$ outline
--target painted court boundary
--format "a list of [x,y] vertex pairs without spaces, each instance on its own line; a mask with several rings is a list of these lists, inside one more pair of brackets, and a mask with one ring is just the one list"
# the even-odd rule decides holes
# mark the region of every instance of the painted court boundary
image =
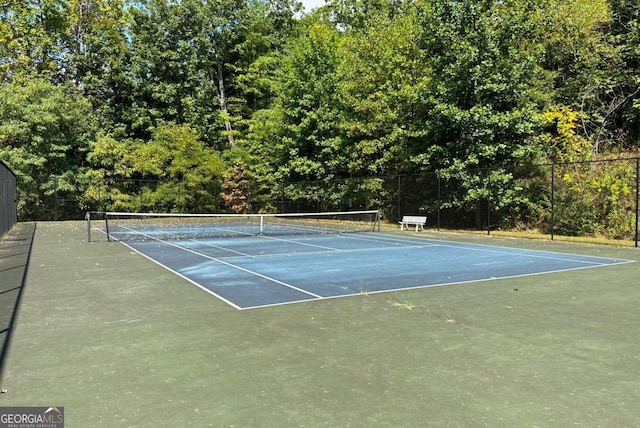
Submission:
[[[256,309],[305,302],[355,296],[366,294],[375,294],[460,284],[477,283],[503,279],[508,279],[563,272],[630,263],[634,260],[617,259],[595,256],[589,256],[567,253],[557,253],[549,251],[533,250],[491,245],[466,243],[428,238],[419,238],[369,233],[367,234],[342,235],[354,240],[369,242],[387,243],[392,242],[399,246],[394,248],[384,248],[390,251],[438,246],[458,249],[462,251],[476,251],[561,261],[584,264],[584,266],[563,268],[546,271],[467,280],[444,282],[386,289],[326,296],[322,296],[310,291],[235,264],[174,243],[149,236],[153,240],[187,252],[211,261],[243,272],[304,294],[309,298],[281,302],[247,306],[242,306],[237,304],[191,278],[166,265],[123,241],[118,241],[128,248],[233,307],[239,310]],[[344,253],[373,251],[381,248],[363,248],[347,250],[334,248],[327,246],[306,243],[302,240],[291,240],[265,236],[267,239],[311,246],[326,250]],[[270,254],[254,256],[226,248],[221,249],[245,257],[255,258],[284,256],[286,254]],[[191,240],[217,249],[221,247],[196,240]],[[598,259],[602,259],[602,263],[597,263]],[[591,260],[580,260],[585,257]]]

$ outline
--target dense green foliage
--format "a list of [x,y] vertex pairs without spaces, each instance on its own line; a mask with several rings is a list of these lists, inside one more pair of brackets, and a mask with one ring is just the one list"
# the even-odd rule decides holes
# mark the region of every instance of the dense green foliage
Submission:
[[[52,218],[55,196],[71,202],[59,207],[61,217],[79,216],[86,209],[189,211],[315,209],[380,207],[389,218],[400,215],[401,192],[390,177],[435,171],[447,194],[435,195],[433,182],[420,184],[432,188],[412,209],[430,211],[442,207],[481,227],[481,211],[494,210],[493,225],[548,228],[550,199],[548,164],[637,156],[640,146],[640,11],[636,0],[335,0],[305,15],[295,0],[143,0],[44,0],[36,2],[5,1],[0,8],[0,157],[19,175],[21,219]],[[622,237],[631,234],[631,207],[633,164],[616,167],[587,168],[598,177],[584,182],[569,168],[555,179],[558,196],[581,200],[557,211],[557,226],[565,233],[607,233]]]

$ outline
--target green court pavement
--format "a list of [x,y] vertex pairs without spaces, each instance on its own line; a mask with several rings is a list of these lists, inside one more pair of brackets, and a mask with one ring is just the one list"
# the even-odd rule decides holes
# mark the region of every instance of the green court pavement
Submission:
[[[64,406],[67,427],[309,427],[526,426],[557,427],[578,426],[631,427],[640,425],[640,309],[640,263],[528,277],[309,302],[247,311],[236,310],[118,243],[87,242],[84,223],[37,223],[28,271],[0,382],[0,406]],[[634,249],[458,235],[456,240],[640,260],[640,250]],[[452,238],[424,232],[413,236]],[[12,309],[8,298],[1,310]]]

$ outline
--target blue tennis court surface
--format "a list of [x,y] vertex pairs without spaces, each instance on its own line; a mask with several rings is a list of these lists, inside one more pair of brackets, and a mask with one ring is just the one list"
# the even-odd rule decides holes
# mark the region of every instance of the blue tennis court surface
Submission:
[[628,263],[624,260],[462,243],[370,233],[360,234],[317,235],[281,237],[256,236],[236,238],[164,241],[157,240],[125,243],[129,247],[238,309],[246,309],[354,295],[531,275]]
[[627,260],[538,251],[388,235],[377,233],[287,236],[272,237],[258,236],[220,239],[126,242],[129,247],[238,309],[247,309],[346,296],[523,276],[628,263]]

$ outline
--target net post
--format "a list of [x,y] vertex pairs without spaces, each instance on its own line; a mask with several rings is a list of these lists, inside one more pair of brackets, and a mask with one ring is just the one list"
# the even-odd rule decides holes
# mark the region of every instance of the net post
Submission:
[[91,242],[91,223],[90,212],[86,212],[85,218],[87,225],[87,242]]
[[261,237],[264,233],[264,215],[260,215],[260,223],[259,234]]
[[107,241],[110,242],[111,242],[109,229],[108,214],[109,213],[105,213],[105,228],[107,237]]
[[380,210],[377,210],[375,220],[374,227],[374,231],[380,232],[381,215]]

